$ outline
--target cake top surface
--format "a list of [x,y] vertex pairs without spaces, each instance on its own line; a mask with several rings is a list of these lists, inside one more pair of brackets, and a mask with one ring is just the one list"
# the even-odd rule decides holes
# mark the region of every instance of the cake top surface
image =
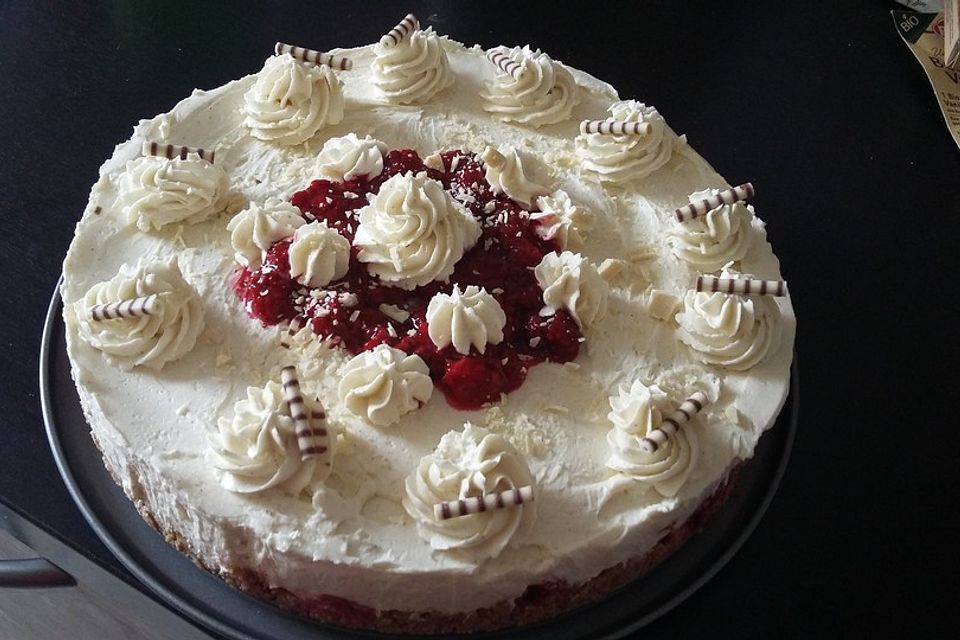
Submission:
[[[535,50],[500,48],[507,61],[419,29],[399,46],[373,45],[333,52],[353,63],[349,70],[306,64],[284,53],[267,59],[262,70],[210,91],[197,91],[167,113],[142,122],[104,165],[64,265],[63,296],[73,374],[86,412],[108,464],[125,471],[124,488],[156,498],[159,520],[179,521],[226,566],[258,566],[272,580],[295,592],[326,592],[388,608],[460,611],[496,602],[544,575],[576,582],[648,549],[722,480],[733,463],[750,457],[762,432],[772,424],[787,394],[795,322],[789,299],[692,291],[698,274],[779,280],[779,266],[753,208],[741,201],[713,207],[692,221],[678,222],[674,211],[730,187],[650,106],[620,98],[612,87]],[[451,407],[419,357],[385,345],[355,353],[304,330],[291,337],[285,324],[266,325],[248,316],[232,285],[238,269],[262,270],[271,246],[290,240],[290,273],[321,290],[346,274],[353,259],[396,289],[415,291],[447,276],[484,233],[468,207],[427,173],[391,176],[357,209],[354,250],[330,224],[303,219],[289,201],[320,178],[336,182],[381,172],[391,150],[413,149],[424,159],[453,149],[485,166],[488,186],[526,208],[554,251],[529,270],[543,291],[543,315],[568,313],[584,337],[575,360],[531,365],[520,388],[472,411]],[[462,355],[501,345],[506,312],[493,291],[452,285],[432,298],[426,311],[432,342]],[[322,407],[331,451],[301,462],[281,370],[291,364],[310,410]],[[427,203],[447,257],[422,263],[398,250],[392,210],[421,212]],[[461,518],[436,518],[437,496],[475,496],[531,486],[535,502]],[[163,312],[99,323],[86,316],[93,305],[156,295]],[[653,454],[643,440],[695,393],[706,405]],[[217,150],[213,164],[193,154],[181,161],[141,155],[149,141]],[[643,136],[579,133],[581,120],[645,123]],[[387,401],[374,401],[380,384],[390,386]],[[449,585],[470,585],[470,598]]]

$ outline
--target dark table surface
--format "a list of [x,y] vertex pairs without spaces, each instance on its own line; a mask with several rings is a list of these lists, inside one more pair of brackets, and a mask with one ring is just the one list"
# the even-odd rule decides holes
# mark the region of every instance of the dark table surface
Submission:
[[650,638],[710,636],[804,637],[935,631],[956,607],[957,417],[957,252],[960,227],[960,153],[948,136],[927,79],[894,30],[889,2],[795,3],[788,9],[746,3],[653,1],[544,11],[515,3],[348,3],[232,4],[230,10],[192,2],[51,4],[11,3],[0,12],[0,73],[6,86],[0,101],[0,209],[5,230],[0,235],[0,272],[9,305],[0,318],[5,365],[0,370],[3,444],[0,448],[0,498],[4,505],[114,572],[123,571],[74,509],[48,450],[38,401],[37,362],[44,313],[97,168],[139,119],[167,110],[195,87],[210,88],[258,69],[276,40],[332,47],[375,41],[407,9],[454,39],[485,46],[530,43],[617,86],[622,95],[652,103],[730,182],[753,181],[758,190],[755,204],[783,266],[799,319],[798,352],[803,383],[800,428],[789,468],[771,508],[745,547],[706,587],[642,634]]

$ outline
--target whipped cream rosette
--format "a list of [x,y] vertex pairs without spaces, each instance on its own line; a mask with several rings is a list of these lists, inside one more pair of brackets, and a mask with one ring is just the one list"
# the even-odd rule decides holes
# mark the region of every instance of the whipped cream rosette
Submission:
[[569,70],[554,61],[546,53],[526,47],[507,49],[502,47],[497,49],[518,65],[514,72],[497,74],[492,82],[488,84],[483,95],[483,108],[495,118],[536,128],[568,120],[573,109],[581,100],[575,79]]
[[473,285],[467,287],[461,292],[459,285],[454,285],[451,294],[437,294],[431,300],[427,308],[426,317],[428,324],[428,334],[435,345],[442,349],[452,344],[458,353],[469,354],[471,346],[483,355],[487,344],[499,344],[503,339],[503,329],[506,323],[506,315],[497,300],[484,289]]
[[310,139],[323,127],[337,124],[342,120],[344,104],[341,82],[329,66],[301,62],[289,55],[277,55],[267,59],[254,84],[244,95],[244,123],[251,135],[260,140],[281,145],[296,145]]
[[547,195],[536,197],[536,205],[539,210],[531,213],[530,218],[539,222],[538,234],[542,237],[549,240],[555,239],[563,250],[577,251],[583,247],[589,231],[593,225],[593,217],[583,208],[573,203],[568,193],[561,189]]
[[544,307],[540,314],[546,316],[552,315],[559,309],[566,309],[581,328],[588,327],[598,321],[606,313],[609,285],[598,272],[596,267],[580,254],[565,251],[559,254],[554,253],[546,254],[535,269],[535,276],[543,291]]
[[[690,290],[684,295],[682,308],[676,315],[678,339],[689,347],[698,359],[705,363],[739,371],[748,370],[763,361],[767,355],[776,351],[780,342],[780,311],[775,299],[765,296],[754,296]],[[721,278],[741,278],[749,276],[724,269]]]
[[[746,255],[754,241],[764,237],[763,223],[754,215],[753,207],[741,201],[730,204],[722,204],[691,220],[673,223],[674,229],[670,232],[669,239],[673,253],[700,271],[706,273],[717,271],[727,264],[741,259]],[[688,197],[691,203],[699,202],[720,192],[719,188],[694,192]]]
[[185,159],[147,156],[128,162],[119,182],[119,200],[128,221],[142,231],[159,229],[169,224],[180,222],[196,223],[224,209],[228,190],[228,181],[222,169],[194,154],[189,154]]
[[[296,426],[284,397],[283,386],[271,380],[263,387],[247,387],[245,398],[236,402],[232,418],[221,417],[217,422],[216,431],[209,436],[214,467],[221,471],[220,483],[226,490],[238,493],[257,493],[276,487],[292,495],[300,494],[313,479],[318,465],[318,458],[303,459],[297,439]],[[329,440],[335,444],[336,437]]]
[[[176,258],[172,257],[164,262],[143,261],[135,265],[122,264],[117,275],[107,281],[96,284],[72,305],[72,314],[81,338],[92,347],[102,352],[108,362],[125,370],[141,366],[159,370],[168,362],[178,359],[191,350],[204,327],[204,311],[202,303],[194,290],[183,278]],[[151,314],[94,321],[90,314],[94,306],[156,295]]]
[[485,163],[485,177],[492,191],[498,194],[502,193],[529,209],[537,198],[549,193],[550,189],[534,182],[528,178],[524,169],[523,161],[517,150],[509,145],[501,145],[497,150],[489,146],[481,156]]
[[348,272],[350,249],[349,241],[334,230],[328,227],[325,220],[299,226],[294,233],[289,249],[290,275],[303,285],[311,287],[321,287],[344,276]]
[[359,223],[353,245],[361,248],[357,258],[366,264],[370,273],[379,277],[382,282],[404,289],[410,289],[449,277],[458,261],[476,242],[480,235],[479,224],[469,211],[446,192],[439,183],[422,173],[417,175],[409,174],[393,176],[383,183],[380,190],[358,214]]
[[292,236],[297,229],[306,223],[297,208],[278,199],[270,199],[262,205],[254,203],[234,216],[227,225],[236,261],[241,265],[248,268],[255,268],[259,266],[267,252],[274,243]]
[[407,512],[416,522],[419,533],[437,551],[450,552],[475,564],[497,557],[517,535],[529,529],[536,517],[535,503],[527,503],[507,509],[492,510],[449,519],[437,519],[434,506],[448,501],[481,496],[490,493],[533,485],[533,477],[523,457],[502,436],[467,422],[461,431],[451,431],[442,437],[435,451],[421,459],[413,474],[406,478],[403,505]]
[[606,434],[611,456],[607,460],[607,466],[642,483],[666,497],[674,496],[686,480],[692,468],[696,465],[701,450],[695,427],[681,429],[671,435],[664,444],[651,453],[644,446],[643,440],[658,428],[670,410],[668,396],[656,385],[647,386],[638,380],[629,387],[622,385],[616,395],[610,397],[611,410],[607,417],[614,427]]
[[633,100],[617,101],[607,109],[611,119],[622,122],[637,122],[650,124],[650,132],[640,135],[615,135],[595,133],[582,133],[576,138],[577,152],[581,159],[583,168],[604,183],[624,184],[648,176],[669,161],[679,140],[666,124],[663,118],[655,108]]
[[429,369],[419,356],[408,354],[382,343],[372,350],[360,353],[345,364],[338,388],[339,396],[345,407],[356,415],[377,426],[386,426],[396,423],[404,415],[417,409],[429,400],[433,391],[433,384],[429,376]]
[[348,181],[359,177],[379,175],[383,168],[383,155],[387,150],[385,144],[366,135],[361,139],[354,133],[350,133],[345,136],[331,138],[326,141],[316,160],[316,173],[320,177],[336,181]]
[[375,59],[372,64],[373,81],[379,95],[389,102],[401,104],[421,103],[431,99],[435,94],[454,83],[455,78],[451,71],[442,40],[430,27],[425,30],[415,30],[391,46],[385,46],[382,42],[374,46]]

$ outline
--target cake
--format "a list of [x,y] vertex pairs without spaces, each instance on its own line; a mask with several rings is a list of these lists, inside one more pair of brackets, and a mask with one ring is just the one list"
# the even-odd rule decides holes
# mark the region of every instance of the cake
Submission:
[[719,506],[764,431],[773,424],[787,396],[795,321],[776,258],[751,204],[752,185],[730,186],[651,105],[621,97],[608,85],[531,47],[470,48],[421,27],[410,15],[374,45],[323,53],[280,44],[259,71],[210,91],[196,91],[169,112],[140,122],[102,167],[66,258],[62,288],[68,353],[81,404],[107,468],[147,521],[185,554],[232,585],[293,612],[352,627],[401,632],[475,631],[531,622],[603,596],[680,547]]

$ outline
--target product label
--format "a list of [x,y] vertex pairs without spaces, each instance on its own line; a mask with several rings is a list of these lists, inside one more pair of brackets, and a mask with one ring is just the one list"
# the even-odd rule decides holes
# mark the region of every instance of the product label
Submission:
[[948,67],[944,62],[944,14],[924,14],[907,11],[891,11],[897,30],[922,66],[933,87],[948,128],[956,144],[960,147],[960,70]]

